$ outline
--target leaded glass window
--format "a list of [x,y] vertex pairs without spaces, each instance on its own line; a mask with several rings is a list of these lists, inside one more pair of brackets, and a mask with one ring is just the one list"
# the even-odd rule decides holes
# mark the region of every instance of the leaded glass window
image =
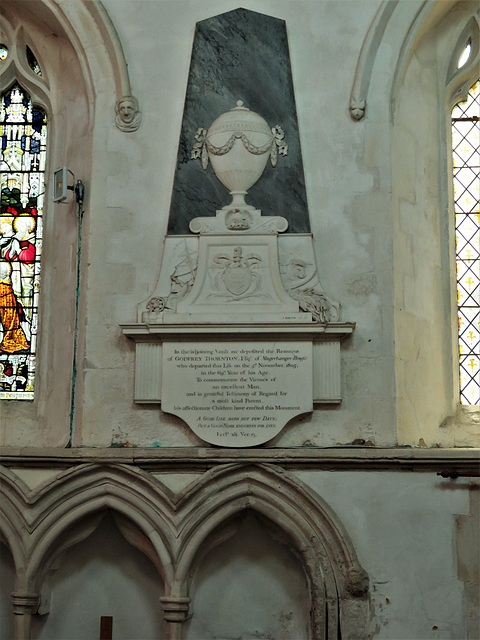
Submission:
[[479,154],[480,79],[470,89],[467,100],[456,105],[452,112],[452,138],[453,160],[454,198],[456,231],[456,255],[460,376],[460,400],[461,404],[480,405],[480,245],[480,220],[479,193],[480,183]]
[[43,76],[42,75],[41,69],[33,52],[27,44],[26,49],[27,60],[30,67],[35,74],[39,76]]
[[0,399],[32,400],[34,396],[38,319],[38,303],[40,280],[40,261],[42,245],[42,218],[44,201],[47,124],[46,114],[33,104],[29,96],[19,85],[15,85],[1,97],[0,130],[2,140],[1,159],[0,268]]

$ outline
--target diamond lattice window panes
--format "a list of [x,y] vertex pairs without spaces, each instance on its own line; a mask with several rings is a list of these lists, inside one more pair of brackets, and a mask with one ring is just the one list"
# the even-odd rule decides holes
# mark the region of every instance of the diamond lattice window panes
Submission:
[[480,79],[470,89],[467,100],[456,105],[452,111],[452,139],[454,196],[456,234],[456,259],[458,314],[460,381],[460,403],[470,405],[480,405],[480,244],[480,209],[479,205],[480,189],[480,139],[479,125],[480,109]]

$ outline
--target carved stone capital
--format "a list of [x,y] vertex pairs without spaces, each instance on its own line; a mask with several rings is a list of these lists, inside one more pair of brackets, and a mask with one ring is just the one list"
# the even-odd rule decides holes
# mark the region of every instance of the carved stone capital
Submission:
[[184,597],[166,596],[159,599],[164,613],[164,619],[168,622],[183,622],[187,619],[189,611],[189,605],[192,600],[188,597]]
[[356,598],[363,597],[368,593],[369,587],[369,579],[368,575],[365,571],[361,571],[355,567],[351,567],[347,574],[346,585],[346,590],[348,594]]
[[13,608],[13,613],[16,615],[22,615],[35,614],[38,609],[40,602],[40,594],[36,593],[11,593],[11,600]]

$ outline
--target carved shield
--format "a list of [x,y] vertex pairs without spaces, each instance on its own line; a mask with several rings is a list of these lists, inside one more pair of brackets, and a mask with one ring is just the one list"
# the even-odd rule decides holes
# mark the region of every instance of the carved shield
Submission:
[[225,271],[224,278],[224,282],[227,290],[232,294],[236,296],[239,296],[245,293],[250,287],[252,279],[252,275],[250,269],[247,267],[239,266],[241,267],[230,268]]

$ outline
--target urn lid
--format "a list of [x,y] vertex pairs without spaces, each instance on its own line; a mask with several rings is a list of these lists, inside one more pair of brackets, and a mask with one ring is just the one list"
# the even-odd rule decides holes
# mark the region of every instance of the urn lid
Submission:
[[213,122],[208,131],[207,136],[208,137],[217,133],[230,132],[245,132],[247,131],[261,133],[273,138],[271,129],[265,119],[257,113],[245,107],[243,101],[238,100],[235,107],[222,114]]

